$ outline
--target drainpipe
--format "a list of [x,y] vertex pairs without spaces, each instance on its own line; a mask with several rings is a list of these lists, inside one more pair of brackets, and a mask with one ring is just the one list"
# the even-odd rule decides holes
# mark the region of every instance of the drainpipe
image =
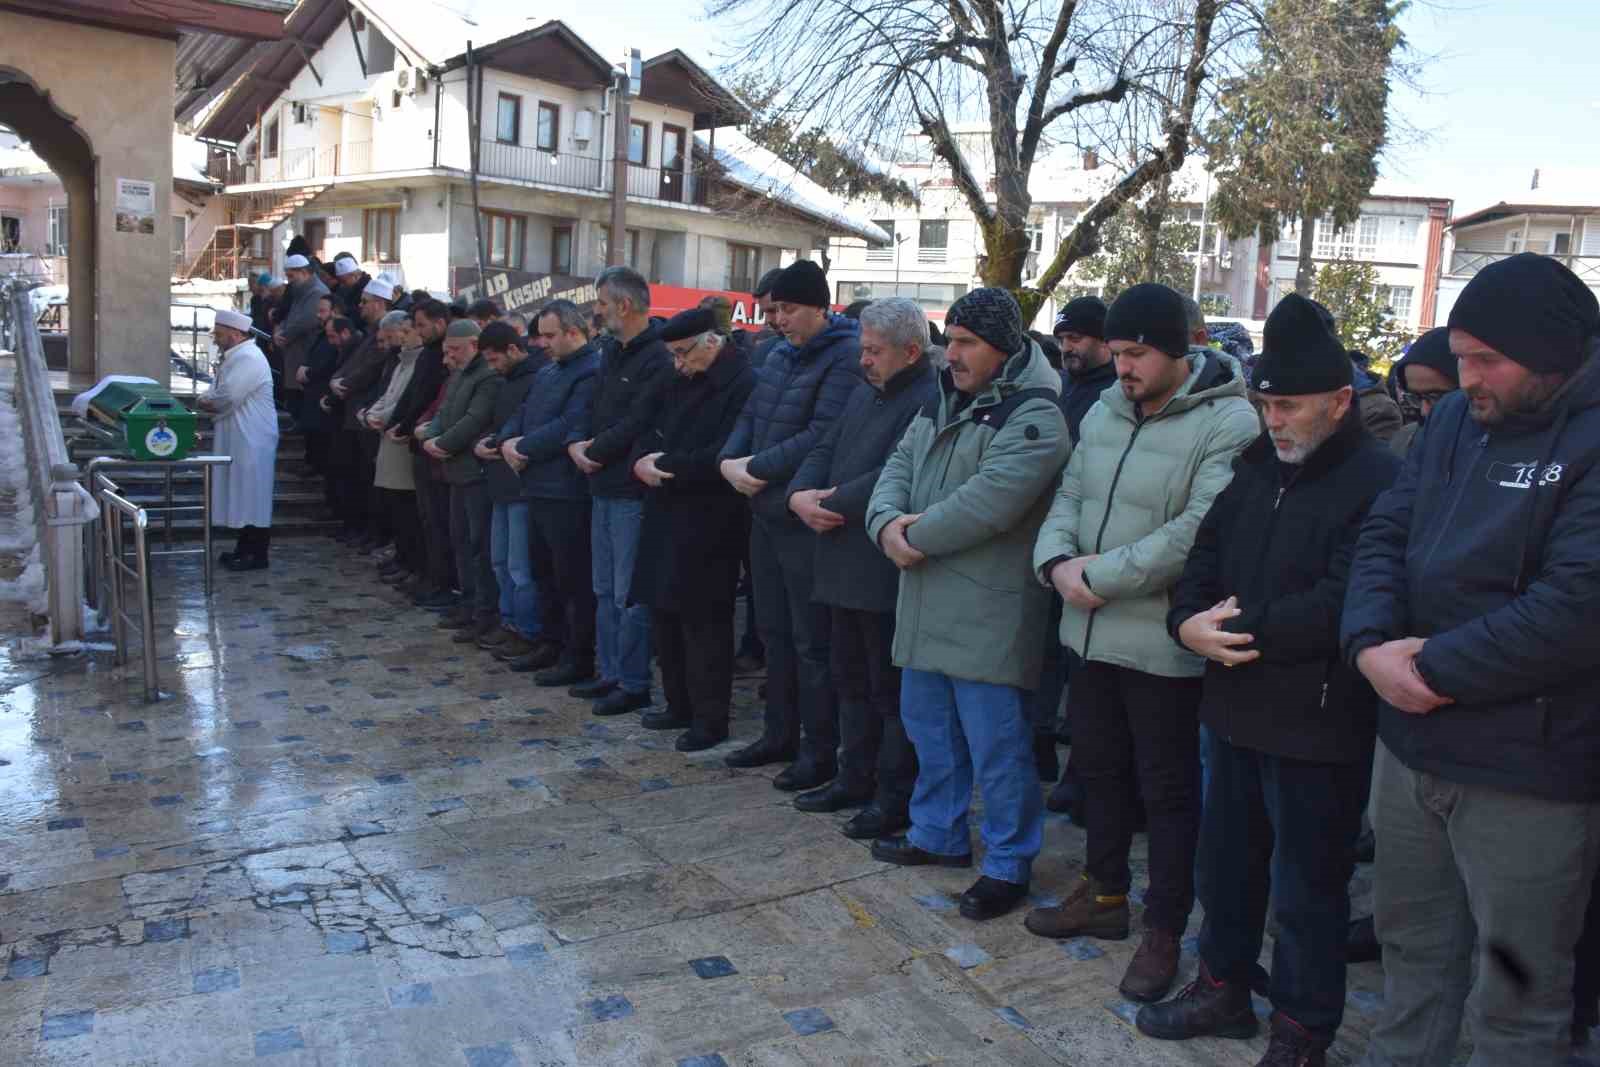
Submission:
[[[479,171],[482,98],[482,68],[476,66],[471,41],[466,46],[467,68],[467,85],[470,121],[470,178],[473,206],[473,222],[475,238],[475,254],[480,287],[484,284],[486,271],[484,255],[482,217],[480,205]],[[477,84],[474,92],[473,73],[475,66],[477,70]]]
[[441,115],[443,72],[431,72],[435,98],[434,111],[432,166],[437,169],[439,165],[439,147],[441,138],[440,123]]

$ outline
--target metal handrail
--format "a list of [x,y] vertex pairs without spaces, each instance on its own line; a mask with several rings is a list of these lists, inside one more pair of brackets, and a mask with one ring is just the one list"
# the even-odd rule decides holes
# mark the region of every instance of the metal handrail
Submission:
[[75,486],[79,475],[68,454],[49,379],[49,374],[29,295],[34,285],[22,279],[0,280],[0,324],[16,355],[17,381],[16,405],[23,428],[31,494],[36,503],[37,533],[45,568],[50,641],[56,647],[82,638],[84,586],[82,526],[94,521],[94,510],[85,508]]
[[[121,471],[157,470],[163,475],[165,505],[142,508],[146,515],[157,515],[163,518],[165,549],[151,551],[150,556],[178,556],[199,554],[203,556],[204,592],[209,598],[213,589],[213,537],[210,519],[213,494],[213,468],[231,465],[232,456],[200,455],[178,460],[138,460],[112,456],[93,457],[84,465],[83,480],[90,489],[98,493],[101,480],[110,485],[113,492],[121,493],[120,487],[100,472],[107,467]],[[202,531],[202,547],[198,549],[178,549],[172,547],[172,516],[200,512]],[[178,505],[173,503],[173,476],[177,471],[197,469],[202,473],[202,502],[198,505]],[[102,602],[99,594],[109,576],[100,572],[97,552],[86,555],[90,578],[88,585],[91,606],[99,607]]]
[[[144,681],[144,700],[153,703],[159,699],[153,601],[149,572],[148,517],[146,511],[121,496],[115,483],[102,474],[95,474],[94,479],[102,511],[106,568],[110,577],[111,609],[110,613],[116,648],[116,664],[120,666],[128,662],[128,627],[135,624],[140,630]],[[134,578],[140,606],[140,620],[136,622],[125,609],[125,594],[123,582],[125,576]],[[123,518],[132,522],[136,566],[129,566],[126,560]]]

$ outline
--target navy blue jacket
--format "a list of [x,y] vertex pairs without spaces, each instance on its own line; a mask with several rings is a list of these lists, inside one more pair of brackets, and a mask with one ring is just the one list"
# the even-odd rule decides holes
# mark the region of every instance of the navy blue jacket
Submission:
[[1078,444],[1080,424],[1089,410],[1098,400],[1103,390],[1117,383],[1117,373],[1114,360],[1109,361],[1080,375],[1075,375],[1065,369],[1061,371],[1062,387],[1059,404],[1065,417],[1069,434],[1074,445]]
[[818,335],[798,349],[785,339],[776,343],[757,373],[757,382],[721,455],[722,459],[750,456],[749,473],[769,485],[752,499],[751,508],[758,517],[771,522],[801,524],[787,509],[788,485],[809,452],[818,444],[860,380],[858,369],[860,356],[859,323],[840,315],[832,315]]
[[601,498],[642,497],[644,488],[632,475],[630,457],[635,441],[651,422],[650,398],[656,376],[664,371],[672,374],[672,355],[660,338],[660,324],[654,322],[628,343],[608,345],[601,358],[601,368],[595,389],[587,439],[593,439],[587,453],[591,460],[604,466],[590,477],[590,493]]
[[845,516],[846,524],[817,536],[813,599],[820,603],[852,610],[894,614],[899,583],[899,570],[866,534],[866,508],[883,466],[900,441],[913,418],[936,390],[933,361],[925,356],[890,379],[881,391],[864,380],[857,385],[840,416],[833,422],[821,443],[810,452],[788,487],[790,495],[803,490],[836,488],[835,492],[821,502],[822,507]]
[[589,497],[588,481],[567,453],[567,445],[586,439],[595,382],[599,372],[599,356],[592,342],[562,362],[552,359],[535,372],[520,410],[500,429],[500,439],[521,438],[515,450],[531,461],[521,473],[522,495],[526,498],[582,500]]
[[1343,653],[1349,662],[1372,645],[1407,636],[1427,639],[1416,667],[1433,691],[1456,701],[1425,715],[1409,715],[1384,704],[1380,709],[1379,736],[1406,766],[1447,780],[1567,801],[1600,801],[1600,630],[1594,607],[1600,600],[1600,347],[1595,344],[1582,368],[1536,413],[1484,430],[1470,418],[1466,393],[1451,394],[1434,407],[1411,448],[1395,486],[1377,500],[1365,525],[1352,569],[1342,626]]
[[[500,390],[496,393],[493,418],[489,425],[488,439],[496,446],[505,439],[499,432],[510,422],[519,418],[521,409],[538,371],[549,359],[542,350],[535,349],[528,352],[525,358],[506,373]],[[486,483],[491,500],[498,503],[518,500],[523,496],[520,477],[502,459],[483,462]]]

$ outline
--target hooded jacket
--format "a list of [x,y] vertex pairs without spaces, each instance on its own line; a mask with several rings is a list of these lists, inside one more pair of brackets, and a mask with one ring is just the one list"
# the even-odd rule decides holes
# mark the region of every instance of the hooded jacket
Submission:
[[1352,569],[1342,628],[1344,656],[1352,664],[1363,649],[1403,636],[1427,639],[1415,666],[1433,691],[1456,701],[1425,715],[1410,715],[1380,704],[1379,735],[1406,767],[1454,781],[1566,801],[1600,801],[1600,662],[1596,656],[1594,609],[1600,594],[1600,344],[1595,344],[1581,368],[1536,412],[1485,430],[1470,418],[1469,397],[1458,391],[1435,404],[1410,450],[1395,486],[1377,501],[1364,527]]
[[755,516],[770,522],[802,526],[787,508],[789,482],[809,452],[821,441],[830,423],[837,417],[860,379],[857,372],[860,354],[859,323],[840,315],[833,315],[817,335],[799,348],[782,339],[771,350],[757,373],[757,383],[720,457],[724,459],[750,456],[749,473],[769,484],[750,501]]
[[1277,756],[1321,762],[1349,763],[1372,758],[1377,698],[1364,678],[1343,664],[1339,648],[1340,623],[1349,569],[1362,523],[1374,499],[1393,483],[1400,461],[1363,428],[1358,413],[1349,411],[1340,427],[1299,466],[1280,463],[1269,435],[1264,432],[1234,461],[1234,478],[1217,497],[1199,528],[1180,579],[1173,588],[1166,628],[1176,642],[1182,623],[1233,595],[1243,613],[1222,625],[1226,631],[1252,634],[1255,641],[1239,650],[1258,650],[1260,658],[1231,668],[1210,661],[1205,664],[1201,719],[1230,744]]
[[913,419],[886,462],[867,506],[866,536],[875,547],[885,526],[901,514],[922,514],[906,531],[908,542],[928,558],[900,574],[892,659],[896,665],[973,681],[1031,689],[1037,687],[1044,649],[1038,635],[1047,626],[1048,596],[1030,577],[1030,550],[1049,503],[1049,491],[1072,448],[1058,404],[1060,377],[1030,338],[983,390],[969,399],[956,389],[948,369],[939,375],[934,392]]
[[1360,416],[1369,433],[1381,442],[1390,443],[1404,426],[1404,418],[1396,401],[1388,393],[1385,381],[1378,378],[1357,365],[1354,376],[1354,384]]
[[594,386],[600,370],[600,355],[592,341],[563,361],[550,359],[534,375],[521,408],[500,430],[501,439],[521,438],[515,449],[530,461],[521,473],[522,497],[529,498],[587,500],[589,495],[588,479],[571,460],[566,447],[587,437]]
[[834,493],[820,502],[822,507],[844,516],[845,524],[816,537],[813,600],[830,606],[888,614],[894,612],[899,580],[899,569],[872,543],[862,536],[869,498],[888,457],[899,442],[913,417],[936,392],[936,372],[925,356],[899,372],[879,389],[864,381],[857,385],[840,417],[834,421],[821,443],[810,452],[788,487],[790,495],[804,490],[836,488]]
[[1072,441],[1076,445],[1080,438],[1082,420],[1106,389],[1117,382],[1117,373],[1114,360],[1109,360],[1104,364],[1090,369],[1079,375],[1064,369],[1061,371],[1062,387],[1061,405]]
[[495,399],[503,380],[488,365],[482,354],[478,352],[471,361],[449,379],[441,405],[427,428],[427,436],[435,439],[435,445],[451,455],[444,463],[445,479],[453,486],[469,485],[483,480],[482,463],[472,452],[473,445],[490,430]]
[[302,388],[296,381],[296,372],[305,362],[309,349],[317,334],[322,331],[322,325],[317,318],[317,307],[319,299],[328,293],[327,287],[314,272],[308,282],[286,289],[284,300],[288,307],[278,328],[285,338],[281,353],[282,361],[282,380],[286,389],[295,390]]
[[1120,388],[1106,390],[1082,421],[1081,435],[1034,548],[1033,563],[1038,580],[1049,585],[1048,566],[1061,557],[1096,554],[1083,573],[1092,590],[1108,602],[1092,612],[1064,603],[1060,635],[1062,643],[1083,658],[1168,677],[1199,677],[1205,661],[1175,644],[1166,632],[1170,588],[1181,574],[1200,523],[1233,474],[1232,461],[1261,431],[1259,419],[1248,401],[1242,372],[1234,358],[1208,348],[1193,348],[1186,357],[1191,373],[1162,409],[1142,417]]
[[592,461],[603,465],[601,470],[589,476],[591,495],[606,498],[637,498],[643,495],[644,486],[633,478],[629,459],[634,443],[650,421],[651,394],[657,374],[672,373],[672,354],[659,338],[660,324],[653,321],[642,332],[624,344],[613,343],[604,350],[595,387],[587,438],[593,440],[587,454]]

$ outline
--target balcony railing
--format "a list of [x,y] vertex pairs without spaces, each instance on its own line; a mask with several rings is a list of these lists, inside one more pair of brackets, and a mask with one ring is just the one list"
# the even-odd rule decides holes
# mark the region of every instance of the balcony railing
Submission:
[[[226,185],[262,184],[280,182],[312,182],[335,177],[373,174],[414,168],[410,160],[377,160],[370,142],[288,150],[271,159],[241,161],[221,156],[213,157],[212,176]],[[568,189],[609,192],[612,182],[613,161],[595,154],[550,151],[486,139],[480,143],[479,170],[484,177],[526,181]],[[629,165],[626,195],[669,203],[705,205],[708,186],[703,167],[687,166],[683,169]]]
[[[1458,248],[1453,251],[1448,274],[1458,277],[1472,277],[1485,267],[1516,254],[1503,251],[1482,251]],[[1600,256],[1589,256],[1566,254],[1554,254],[1548,256],[1566,266],[1591,287],[1600,288]]]

